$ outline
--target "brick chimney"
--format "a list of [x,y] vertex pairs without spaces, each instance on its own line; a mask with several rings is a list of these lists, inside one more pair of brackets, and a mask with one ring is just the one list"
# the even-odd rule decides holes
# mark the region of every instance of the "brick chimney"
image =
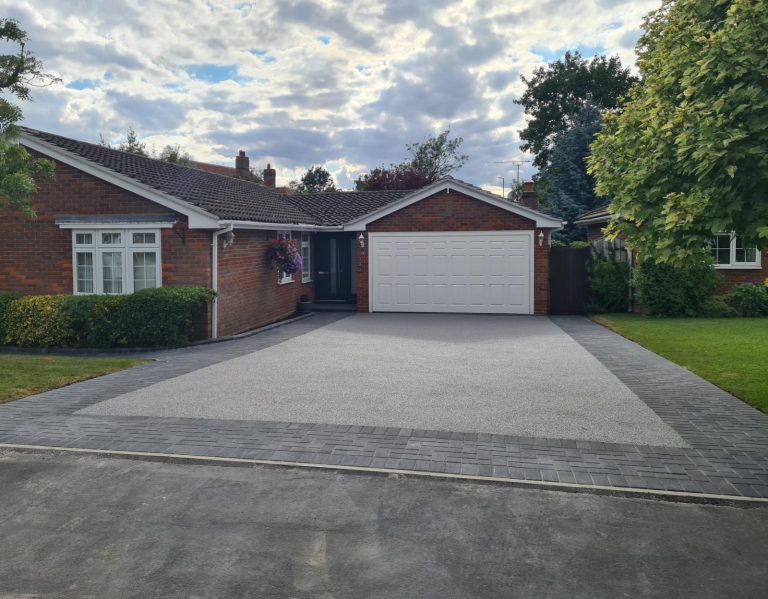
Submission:
[[263,177],[264,185],[268,187],[275,188],[276,186],[276,170],[271,167],[271,164],[268,163],[267,168],[263,170]]
[[538,211],[538,198],[536,193],[534,190],[534,185],[533,181],[527,181],[523,183],[523,191],[520,198],[519,203],[524,206]]
[[251,177],[249,162],[249,159],[246,155],[244,150],[240,150],[238,155],[235,159],[235,169],[236,173],[235,175],[237,178],[248,179]]

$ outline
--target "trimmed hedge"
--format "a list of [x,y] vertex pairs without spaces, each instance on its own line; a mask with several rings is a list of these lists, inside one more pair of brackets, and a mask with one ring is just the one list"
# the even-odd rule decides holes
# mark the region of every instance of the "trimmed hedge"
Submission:
[[726,296],[725,301],[741,316],[747,317],[768,316],[768,287],[757,284],[740,284],[733,287]]
[[722,276],[714,269],[711,258],[706,257],[695,263],[684,267],[675,267],[668,264],[659,264],[648,259],[642,260],[634,272],[634,280],[640,296],[640,300],[651,315],[658,316],[696,316],[704,303],[722,284]]
[[5,313],[5,343],[26,347],[153,347],[182,345],[202,336],[199,332],[200,326],[215,295],[211,289],[196,287],[145,289],[130,295],[110,296],[30,296],[9,300]]

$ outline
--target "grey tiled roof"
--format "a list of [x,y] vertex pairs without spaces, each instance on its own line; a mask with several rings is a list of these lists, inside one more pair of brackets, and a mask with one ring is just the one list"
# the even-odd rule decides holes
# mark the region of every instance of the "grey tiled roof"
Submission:
[[354,220],[381,208],[415,192],[414,190],[383,190],[379,191],[365,191],[357,192],[347,191],[289,195],[284,197],[304,212],[310,215],[320,224],[328,226],[341,225]]
[[592,210],[579,215],[574,222],[576,224],[580,224],[584,221],[590,220],[603,219],[608,220],[610,216],[608,209],[610,202],[609,202],[598,208]]
[[129,153],[24,127],[24,133],[91,162],[137,181],[180,200],[198,207],[222,219],[283,223],[299,223],[316,224],[315,219],[271,189],[257,183],[211,173]]

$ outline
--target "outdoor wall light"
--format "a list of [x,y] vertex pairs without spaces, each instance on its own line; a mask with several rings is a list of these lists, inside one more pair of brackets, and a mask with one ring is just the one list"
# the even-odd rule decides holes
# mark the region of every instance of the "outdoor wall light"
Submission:
[[223,248],[227,248],[231,247],[234,243],[235,235],[232,231],[228,231],[224,236],[223,243]]
[[365,238],[363,233],[360,233],[358,237],[358,240],[360,248],[363,249],[365,248]]
[[541,229],[538,235],[538,237],[539,247],[543,246],[543,244],[545,236],[543,231]]

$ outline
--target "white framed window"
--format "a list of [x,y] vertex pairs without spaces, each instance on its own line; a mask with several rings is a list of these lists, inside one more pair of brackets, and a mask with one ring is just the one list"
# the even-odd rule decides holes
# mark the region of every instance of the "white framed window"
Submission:
[[[278,271],[278,284],[284,284],[293,282],[293,274],[286,273],[282,271]],[[278,231],[277,235],[278,239],[284,239],[287,241],[291,240],[291,231]]]
[[302,269],[302,283],[311,282],[311,250],[310,233],[301,233],[301,247]]
[[73,291],[75,295],[84,294],[113,295],[130,293],[144,289],[162,286],[160,234],[159,230],[123,230],[117,229],[101,230],[72,230],[73,256]]
[[741,269],[760,268],[761,264],[761,260],[760,251],[754,247],[745,247],[740,237],[731,233],[719,233],[710,242],[711,251],[715,262],[715,268],[722,269]]

